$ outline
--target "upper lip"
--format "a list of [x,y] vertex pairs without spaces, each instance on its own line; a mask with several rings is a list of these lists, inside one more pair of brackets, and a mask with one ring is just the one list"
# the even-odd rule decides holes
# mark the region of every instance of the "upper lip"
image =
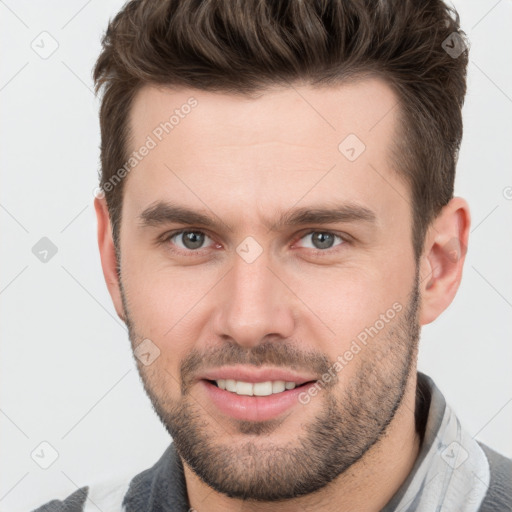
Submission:
[[253,383],[272,381],[278,381],[293,382],[299,385],[303,384],[307,382],[316,380],[316,376],[300,374],[292,370],[276,368],[259,368],[243,366],[222,367],[222,368],[207,370],[198,377],[201,379],[210,380],[229,379]]

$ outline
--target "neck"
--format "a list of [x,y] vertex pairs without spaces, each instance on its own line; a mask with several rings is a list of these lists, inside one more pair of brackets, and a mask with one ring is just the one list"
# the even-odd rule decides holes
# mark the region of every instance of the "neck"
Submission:
[[[313,494],[281,502],[259,502],[243,501],[243,509],[248,512],[293,512],[297,510],[315,510],[315,512],[348,512],[364,510],[370,512],[378,512],[385,506],[407,478],[412,469],[419,452],[421,441],[415,425],[415,410],[417,375],[413,372],[401,404],[385,433],[373,447],[356,463],[321,490]],[[196,512],[234,512],[240,510],[241,503],[239,499],[230,498],[211,489],[195,475],[186,463],[183,463],[189,501],[192,510]]]

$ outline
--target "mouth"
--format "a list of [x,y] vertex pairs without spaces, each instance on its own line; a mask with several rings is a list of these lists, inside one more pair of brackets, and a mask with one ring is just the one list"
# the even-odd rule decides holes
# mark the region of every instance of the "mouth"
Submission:
[[281,394],[287,391],[306,386],[315,382],[314,380],[299,383],[292,381],[277,380],[271,381],[271,380],[260,382],[249,382],[240,380],[228,379],[221,379],[211,380],[205,379],[211,384],[221,389],[234,394],[246,396],[255,396],[260,397]]
[[304,405],[300,398],[303,393],[308,393],[309,388],[317,383],[316,379],[297,382],[290,380],[269,380],[253,382],[231,379],[202,379],[198,382],[200,391],[221,415],[230,419],[257,422],[268,421],[280,417],[285,413],[304,412]]
[[271,420],[284,414],[293,412],[294,408],[300,407],[303,413],[304,406],[300,399],[301,395],[308,392],[309,388],[317,383],[317,379],[306,375],[299,375],[291,371],[274,369],[255,369],[239,367],[231,367],[213,371],[203,375],[198,382],[199,388],[206,398],[222,416],[238,420],[259,422]]

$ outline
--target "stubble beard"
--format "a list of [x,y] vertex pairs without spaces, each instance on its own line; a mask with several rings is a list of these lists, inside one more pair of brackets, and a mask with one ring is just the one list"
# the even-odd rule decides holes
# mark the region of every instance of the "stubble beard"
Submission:
[[[409,379],[415,367],[420,330],[417,314],[419,307],[419,283],[416,275],[416,281],[406,306],[379,336],[369,342],[360,355],[356,355],[352,364],[359,364],[355,374],[343,389],[326,388],[314,399],[323,401],[322,411],[311,420],[289,441],[279,444],[272,441],[272,432],[279,428],[286,429],[286,419],[264,422],[234,421],[237,437],[244,433],[247,440],[239,443],[219,442],[214,433],[222,428],[191,395],[186,375],[181,375],[181,395],[179,401],[171,400],[166,390],[171,382],[169,372],[144,367],[138,361],[138,369],[146,392],[158,417],[171,436],[178,454],[202,481],[218,492],[234,498],[266,502],[296,498],[320,490],[362,458],[382,437],[403,400]],[[126,307],[126,298],[121,285],[125,315],[132,347],[144,338],[136,334],[136,329]],[[279,359],[280,350],[272,355],[274,344],[268,344],[265,351],[256,352],[266,361]],[[325,357],[315,360],[315,368],[324,368],[330,366]],[[251,353],[251,361],[265,362]],[[188,365],[181,365],[182,373]],[[286,359],[280,365],[287,366]]]

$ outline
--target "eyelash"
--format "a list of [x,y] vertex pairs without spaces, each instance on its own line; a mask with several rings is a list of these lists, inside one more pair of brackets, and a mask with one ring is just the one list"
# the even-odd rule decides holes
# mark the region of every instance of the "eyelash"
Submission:
[[[331,254],[338,251],[343,246],[350,241],[350,237],[348,235],[335,232],[315,229],[316,230],[310,230],[302,233],[295,239],[294,244],[303,238],[314,233],[330,234],[341,240],[341,243],[331,248],[323,249],[305,248],[315,255],[320,255]],[[213,239],[206,231],[199,229],[193,229],[182,229],[164,234],[158,242],[160,244],[166,244],[171,241],[171,239],[181,234],[190,232],[203,234],[213,240]],[[170,251],[179,255],[184,255],[182,254],[201,256],[207,248],[202,248],[195,250],[189,250],[177,249],[168,244],[168,248]]]

